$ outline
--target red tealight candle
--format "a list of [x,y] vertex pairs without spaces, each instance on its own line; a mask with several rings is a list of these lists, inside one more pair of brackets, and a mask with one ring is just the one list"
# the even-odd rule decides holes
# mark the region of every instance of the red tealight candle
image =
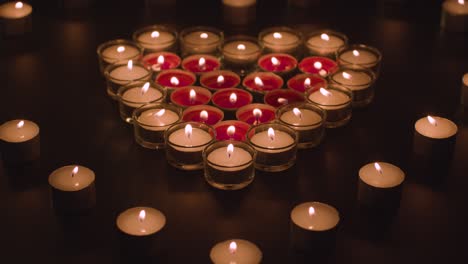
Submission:
[[276,109],[270,105],[262,104],[250,104],[245,106],[238,109],[236,113],[236,118],[241,121],[245,122],[252,125],[257,125],[263,123],[267,123],[272,121],[276,119],[275,113]]
[[252,92],[257,93],[263,94],[269,91],[279,89],[283,86],[283,79],[279,76],[275,74],[267,72],[255,72],[257,73],[252,73],[246,76],[243,81],[243,86],[248,90]]
[[246,135],[250,127],[250,125],[242,121],[236,120],[228,120],[220,122],[218,124],[214,125],[214,129],[216,130],[216,139],[219,140],[230,140],[245,141],[246,137]]
[[193,73],[177,69],[169,69],[171,70],[167,70],[163,71],[157,75],[155,82],[165,87],[172,89],[189,86],[194,84],[196,80],[196,76]]
[[200,78],[200,84],[204,87],[209,89],[216,90],[228,88],[233,88],[238,86],[240,82],[240,77],[235,73],[231,71],[221,70],[217,70],[219,71],[214,71],[206,73],[203,74]]
[[333,60],[329,58],[316,56],[311,56],[313,57],[307,57],[302,60],[299,65],[299,68],[302,72],[307,73],[314,74],[318,74],[323,77],[325,77],[329,75],[330,74],[335,73],[338,69],[339,68],[337,63]]
[[287,85],[289,89],[304,93],[308,90],[312,88],[321,87],[326,87],[328,82],[324,79],[314,74],[310,74],[304,73],[306,74],[299,74],[288,80]]
[[259,67],[265,71],[273,72],[278,73],[284,73],[289,72],[293,70],[297,67],[297,63],[298,63],[296,59],[290,55],[281,53],[272,53],[263,56],[259,58],[258,63]]
[[215,57],[214,56],[201,54],[202,55],[193,55],[185,58],[182,62],[182,68],[186,70],[194,73],[199,74],[212,71],[219,69],[221,64],[220,64],[219,60]]
[[172,103],[181,107],[185,108],[190,106],[201,105],[205,105],[210,101],[211,97],[211,93],[208,89],[196,86],[190,86],[177,89],[171,94],[170,99]]
[[151,53],[147,55],[142,58],[143,63],[147,68],[157,72],[164,70],[166,70],[176,68],[180,65],[181,60],[180,57],[173,53],[169,52],[157,52],[155,53]]
[[277,90],[271,91],[266,94],[265,93],[264,99],[265,103],[272,106],[277,108],[278,107],[289,104],[300,102],[304,102],[305,100],[303,94],[296,91],[284,89],[279,89],[281,90]]
[[220,90],[213,94],[212,99],[213,104],[218,107],[224,110],[235,110],[241,107],[252,103],[253,98],[251,94],[245,90],[234,88],[230,88],[226,89]]
[[224,112],[219,109],[215,107],[207,105],[196,105],[198,106],[193,106],[189,107],[183,112],[182,119],[185,121],[190,121],[204,123],[210,125],[214,125],[221,121],[224,117]]

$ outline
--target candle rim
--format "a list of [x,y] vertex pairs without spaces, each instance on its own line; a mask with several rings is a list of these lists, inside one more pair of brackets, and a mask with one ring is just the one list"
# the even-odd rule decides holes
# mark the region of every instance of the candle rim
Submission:
[[286,69],[281,71],[277,70],[274,71],[268,70],[269,72],[288,72],[292,71],[298,67],[298,60],[294,57],[293,56],[286,53],[269,53],[260,57],[257,62],[258,65],[261,69],[266,70],[268,69],[266,69],[262,67],[262,62],[269,59],[271,60],[272,57],[274,57],[278,59],[278,61],[281,57],[290,59],[293,63],[291,68],[290,69]]
[[[297,145],[298,137],[298,132],[288,126],[278,123],[263,123],[258,125],[252,126],[249,130],[246,135],[247,142],[251,145],[257,149],[268,150],[283,150],[290,149],[296,145]],[[275,147],[273,148],[261,146],[256,144],[251,141],[251,138],[255,135],[262,132],[268,131],[269,128],[272,128],[275,132],[278,131],[285,133],[292,137],[293,141],[291,144],[281,147]],[[262,129],[257,132],[256,129]],[[278,127],[282,127],[279,130]]]
[[[272,27],[266,28],[259,33],[258,39],[259,43],[262,43],[273,44],[276,46],[280,46],[284,47],[289,46],[296,43],[298,44],[302,42],[303,40],[303,35],[301,32],[293,30],[292,28],[288,27],[281,26],[279,27]],[[295,35],[298,39],[297,41],[283,44],[281,42],[280,44],[266,41],[264,39],[265,36],[269,34],[275,33],[276,32],[286,32]]]
[[224,39],[224,35],[223,31],[218,29],[214,27],[204,26],[194,26],[196,27],[192,27],[184,28],[180,33],[180,40],[189,44],[199,44],[199,43],[195,41],[195,42],[188,41],[186,40],[186,36],[191,33],[199,31],[212,33],[216,35],[220,38],[217,40],[212,40],[211,42],[207,42],[207,43],[203,45],[211,45],[217,43],[222,43]]
[[133,58],[137,58],[139,56],[143,53],[143,48],[141,47],[136,43],[130,40],[126,39],[115,39],[113,40],[107,41],[103,43],[102,43],[98,46],[96,51],[99,57],[110,59],[114,60],[114,58],[103,55],[103,52],[108,48],[112,46],[117,46],[122,45],[131,46],[137,49],[140,52],[136,55],[130,56],[128,58],[124,58],[120,59],[120,58],[115,62],[113,63],[119,62],[122,60],[128,60]]
[[[202,154],[204,158],[204,159],[208,164],[216,166],[218,168],[227,168],[231,169],[235,168],[244,167],[253,163],[254,163],[256,155],[255,150],[253,147],[245,142],[232,139],[228,139],[230,140],[216,141],[213,142],[204,149]],[[213,162],[208,159],[209,154],[215,150],[223,148],[228,146],[230,144],[234,144],[232,145],[236,148],[241,148],[245,151],[248,152],[251,157],[251,160],[242,164],[237,165],[233,166],[229,166],[221,164],[218,164]]]
[[344,34],[340,32],[329,29],[325,29],[323,30],[319,30],[311,32],[305,36],[307,40],[305,42],[307,47],[320,48],[323,46],[314,45],[309,43],[309,40],[313,37],[317,36],[318,35],[324,34],[324,33],[330,36],[331,35],[339,38],[344,41],[342,45],[332,46],[329,48],[338,48],[346,46],[349,40],[347,36]]
[[[163,103],[152,103],[150,104],[145,104],[135,109],[133,113],[132,118],[136,124],[143,126],[150,127],[159,127],[157,128],[165,127],[169,127],[177,123],[181,120],[182,116],[182,109],[179,107],[175,105]],[[178,117],[178,119],[173,123],[168,124],[163,126],[159,126],[145,123],[140,121],[139,117],[145,112],[153,109],[156,110],[160,110],[164,109],[166,111],[171,111],[175,113]]]
[[[207,72],[203,72],[200,77],[199,81],[203,88],[204,87],[213,90],[222,90],[230,88],[234,88],[238,86],[240,84],[241,80],[240,76],[234,72],[230,70],[215,70],[213,71]],[[231,87],[223,88],[217,88],[209,87],[205,82],[208,78],[217,77],[220,75],[224,77],[228,76],[233,77],[236,79],[236,83]]]
[[399,167],[391,163],[386,162],[382,161],[375,161],[370,163],[369,163],[361,167],[358,173],[359,177],[359,179],[365,183],[365,184],[370,185],[370,184],[364,181],[363,179],[362,172],[370,167],[374,168],[374,164],[377,163],[382,167],[385,166],[391,167],[399,172],[399,176],[400,174],[402,176],[396,184],[386,187],[384,187],[372,185],[371,186],[375,188],[384,189],[392,188],[396,187],[400,185],[405,181],[406,175],[404,171]]
[[187,115],[192,113],[193,112],[199,112],[199,113],[204,110],[208,112],[210,112],[209,111],[218,113],[220,116],[220,118],[217,123],[221,122],[224,118],[224,112],[218,108],[210,105],[197,105],[193,106],[190,106],[183,110],[182,115],[182,120],[186,121],[190,121],[192,120],[187,120],[185,119]]
[[[310,231],[313,232],[321,232],[331,230],[335,228],[340,224],[341,220],[341,216],[338,210],[333,206],[326,203],[315,201],[308,201],[310,202],[305,202],[298,204],[291,210],[290,214],[290,218],[294,223],[297,226],[304,230]],[[332,226],[330,228],[317,230],[305,228],[297,224],[294,220],[293,214],[297,209],[298,211],[301,207],[305,206],[308,208],[311,206],[317,205],[318,204],[328,208],[335,213],[336,213],[337,219],[336,223]],[[313,207],[316,208],[316,207],[317,206]]]
[[424,137],[432,139],[445,139],[453,137],[457,135],[458,131],[458,127],[456,123],[451,120],[447,118],[435,115],[429,115],[437,121],[438,120],[443,120],[448,122],[455,128],[454,131],[447,136],[445,137],[430,137],[426,135],[419,132],[418,129],[418,125],[423,122],[426,122],[427,118],[428,115],[425,116],[419,119],[414,123],[414,127],[415,131],[416,132]]
[[155,83],[151,81],[149,81],[150,85],[148,90],[153,89],[158,91],[162,94],[161,95],[155,99],[148,101],[131,101],[124,98],[125,93],[130,90],[133,89],[141,89],[141,87],[147,82],[143,81],[139,81],[135,82],[132,82],[119,88],[119,89],[117,93],[118,98],[123,102],[131,103],[135,104],[136,103],[154,103],[160,101],[164,99],[166,95],[166,92],[161,85]]
[[[165,140],[166,144],[183,149],[191,149],[198,148],[203,146],[207,146],[216,140],[216,132],[212,126],[204,123],[195,122],[191,121],[186,121],[188,122],[180,122],[172,124],[166,131],[165,134]],[[180,129],[184,129],[186,125],[188,125],[189,123],[192,127],[192,129],[200,129],[204,131],[210,135],[211,139],[211,140],[206,143],[197,145],[192,145],[188,146],[184,145],[180,145],[169,140],[170,135],[174,132],[179,130]]]
[[[320,107],[306,102],[301,102],[303,103],[297,103],[285,105],[277,109],[277,113],[276,116],[278,116],[278,121],[288,126],[298,128],[312,127],[316,127],[324,123],[325,123],[326,118],[327,116],[327,112]],[[312,111],[318,114],[322,119],[322,120],[312,124],[308,125],[295,125],[287,122],[282,119],[282,116],[288,111],[292,111],[293,108],[299,108],[297,109],[302,110],[304,109]],[[315,109],[310,109],[313,108]]]
[[[344,67],[346,68],[341,68],[330,76],[331,81],[332,81],[337,84],[342,85],[353,87],[359,87],[363,86],[372,85],[376,80],[376,76],[374,72],[366,68],[360,67],[356,68],[352,68]],[[369,82],[362,84],[345,84],[335,79],[335,77],[339,74],[341,74],[347,71],[361,72],[368,75],[370,79]]]
[[[58,189],[61,191],[68,192],[73,192],[80,191],[87,188],[95,182],[95,175],[94,171],[84,166],[76,164],[71,164],[73,165],[66,165],[56,169],[49,174],[48,181],[49,185],[56,189]],[[80,185],[79,188],[74,189],[76,188],[71,189],[69,188],[65,188],[59,189],[56,184],[55,185],[54,178],[55,180],[57,174],[62,172],[63,171],[70,172],[70,179],[72,170],[76,167],[78,167],[80,172],[86,171],[90,176],[90,181],[88,185]]]
[[[378,64],[382,59],[383,55],[382,54],[377,48],[363,44],[352,44],[354,45],[345,46],[341,48],[337,51],[337,59],[345,63],[353,65],[369,65],[369,66]],[[376,59],[377,60],[367,63],[359,63],[357,64],[351,61],[346,60],[341,57],[344,53],[349,51],[353,51],[354,50],[363,50],[371,53],[375,55]]]
[[213,104],[214,105],[218,108],[223,110],[227,110],[229,111],[240,108],[241,107],[236,107],[228,108],[219,106],[219,105],[216,101],[216,99],[221,97],[221,99],[225,92],[226,93],[227,93],[229,98],[231,93],[236,93],[236,95],[243,94],[247,96],[248,98],[249,103],[245,105],[251,104],[253,101],[253,95],[250,93],[242,89],[236,88],[226,88],[224,89],[220,89],[214,93],[213,94],[211,100]]
[[[129,208],[123,211],[118,215],[116,220],[116,224],[119,230],[124,233],[129,235],[134,236],[140,237],[147,236],[154,234],[160,231],[166,226],[167,220],[165,215],[159,210],[151,207],[145,206],[138,206],[130,208]],[[122,218],[124,214],[128,213],[133,210],[138,211],[145,210],[147,219],[148,219],[148,216],[152,214],[156,214],[162,217],[162,224],[156,229],[151,231],[153,231],[154,232],[148,233],[130,233],[123,229],[121,225],[122,225]]]
[[263,94],[267,92],[267,90],[262,90],[254,89],[254,88],[247,85],[246,82],[256,78],[257,77],[261,78],[266,76],[271,77],[275,79],[280,82],[279,83],[278,88],[273,89],[273,90],[280,89],[284,86],[284,81],[282,77],[272,72],[254,72],[249,74],[245,77],[244,78],[242,82],[242,86],[246,89],[250,91]]
[[116,78],[111,75],[113,71],[122,67],[128,68],[128,61],[122,61],[120,60],[118,61],[108,65],[105,70],[104,73],[106,77],[110,80],[112,80],[120,82],[131,82],[135,81],[144,80],[148,78],[152,75],[152,72],[145,67],[142,63],[138,61],[135,62],[134,63],[132,59],[132,69],[137,67],[141,68],[146,72],[145,75],[135,79],[129,79],[131,80],[126,79],[122,79]]
[[163,44],[175,43],[176,42],[178,38],[178,34],[176,30],[164,25],[150,25],[152,26],[147,26],[139,29],[135,31],[132,35],[132,39],[137,43],[150,44],[148,45],[155,44],[151,42],[147,42],[139,40],[139,38],[142,34],[155,31],[161,32],[163,31],[169,33],[173,35],[173,39],[169,41],[163,41],[158,43]]
[[320,106],[335,107],[340,106],[344,106],[352,103],[353,99],[353,93],[348,88],[344,87],[341,87],[329,85],[326,87],[319,87],[329,90],[334,90],[340,92],[344,94],[348,97],[348,101],[345,102],[340,104],[324,104],[316,102],[311,100],[310,97],[313,93],[320,92],[320,89],[309,89],[306,93],[306,97],[307,101],[313,104]]

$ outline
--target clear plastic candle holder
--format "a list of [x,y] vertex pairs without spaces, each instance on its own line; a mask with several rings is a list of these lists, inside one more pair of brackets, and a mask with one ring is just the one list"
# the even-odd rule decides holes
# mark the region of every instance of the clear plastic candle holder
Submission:
[[121,86],[127,85],[130,83],[140,81],[149,81],[153,73],[145,67],[141,62],[135,61],[129,60],[131,61],[118,62],[108,65],[105,70],[104,74],[106,78],[107,88],[107,93],[113,100],[118,100],[117,93]]
[[315,147],[321,143],[325,135],[325,129],[324,125],[326,118],[326,112],[321,108],[315,105],[308,103],[297,103],[280,107],[277,111],[278,122],[287,126],[297,131],[298,139],[298,148],[302,149]]
[[244,188],[253,181],[255,174],[255,170],[254,163],[256,152],[253,147],[252,147],[246,143],[239,141],[227,140],[229,141],[217,141],[206,147],[203,153],[204,165],[204,175],[207,182],[212,186],[218,189],[227,190],[236,190]]
[[196,170],[203,169],[203,156],[202,154],[204,149],[215,140],[216,136],[215,130],[211,126],[197,122],[182,122],[184,123],[179,123],[172,126],[165,132],[166,152],[166,158],[169,164],[177,169],[186,170]]
[[235,72],[241,76],[244,76],[251,72],[256,71],[256,63],[262,52],[263,48],[256,38],[247,36],[240,35],[227,38],[224,42],[221,47],[222,59],[223,67],[231,70]]
[[257,152],[255,163],[255,168],[262,171],[273,172],[283,171],[293,166],[296,160],[297,146],[297,132],[287,126],[276,123],[269,123],[251,127],[247,134],[247,141]]
[[161,149],[165,147],[165,143],[164,132],[172,125],[181,121],[182,114],[182,109],[171,104],[159,103],[151,104],[144,105],[136,109],[133,113],[134,136],[136,141],[140,146],[151,149]]
[[357,68],[366,68],[372,70],[377,76],[379,75],[382,56],[381,52],[377,49],[373,47],[361,44],[354,44],[342,48],[337,51],[336,59],[340,67]]
[[315,56],[319,56],[328,57],[334,59],[336,55],[336,51],[346,46],[348,42],[347,36],[339,32],[334,31],[330,30],[321,30],[319,31],[315,31],[308,34],[305,39],[305,45],[307,49],[309,55]]
[[184,57],[195,54],[208,54],[216,56],[220,55],[219,54],[219,48],[224,40],[224,34],[221,30],[211,27],[199,26],[187,28],[181,31],[179,36],[180,42],[180,48],[182,57]]
[[133,33],[133,40],[139,45],[144,48],[144,54],[155,52],[164,51],[170,51],[175,52],[177,49],[177,41],[178,35],[176,30],[170,27],[161,25],[153,25],[142,28],[138,30]]
[[143,48],[139,46],[134,42],[129,40],[121,39],[116,39],[103,43],[97,47],[97,53],[99,62],[100,70],[103,74],[108,65],[118,62],[132,60],[138,60],[142,56],[143,52]]
[[329,77],[330,82],[336,85],[345,87],[352,91],[353,95],[353,107],[364,107],[371,103],[374,97],[376,76],[374,72],[368,69],[356,66],[351,68],[345,67],[341,68],[336,72]]
[[287,53],[296,57],[296,58],[300,58],[302,55],[302,47],[303,37],[301,33],[292,29],[288,27],[271,27],[265,29],[259,33],[258,37],[258,41],[264,48],[264,53]]

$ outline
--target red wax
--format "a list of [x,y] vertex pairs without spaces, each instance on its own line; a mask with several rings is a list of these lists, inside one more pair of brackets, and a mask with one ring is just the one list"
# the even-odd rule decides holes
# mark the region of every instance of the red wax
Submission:
[[[149,69],[151,69],[156,72],[158,71],[176,68],[180,65],[181,60],[180,57],[173,53],[169,52],[157,52],[155,53],[151,53],[147,55],[142,58],[143,64]],[[159,64],[157,60],[158,60],[159,56],[163,56],[164,60],[163,64]]]
[[[262,70],[273,72],[288,72],[295,69],[297,66],[297,60],[293,57],[290,55],[282,53],[272,53],[263,56],[259,58],[258,63],[258,64]],[[279,62],[277,65],[273,64],[272,59],[274,56]]]
[[[273,73],[265,72],[255,72],[257,73],[253,73],[246,76],[243,81],[243,85],[246,89],[255,91],[260,92],[264,92],[279,89],[283,86],[283,79],[279,76]],[[259,85],[255,82],[255,78],[257,77],[262,81],[263,85]]]
[[[219,140],[231,140],[231,139],[239,141],[245,141],[246,139],[246,135],[250,127],[250,125],[242,121],[236,120],[226,120],[228,121],[223,121],[215,125],[214,127],[216,131],[216,139]],[[235,130],[233,134],[231,136],[227,131],[230,125],[235,126]]]
[[[171,88],[177,88],[189,86],[194,84],[196,80],[196,76],[192,73],[181,70],[175,69],[169,69],[171,70],[167,70],[163,71],[157,75],[155,82],[163,86]],[[179,83],[176,85],[170,82],[172,77],[176,77],[178,79]]]
[[[302,60],[299,65],[299,68],[302,72],[307,73],[314,74],[318,74],[322,76],[326,76],[330,74],[334,73],[339,69],[338,65],[334,60],[324,57],[314,56],[310,56],[312,57],[307,57]],[[321,67],[315,67],[319,65],[315,65],[318,61],[321,65]],[[324,71],[322,75],[321,70],[325,70]]]
[[[212,99],[213,104],[218,107],[224,109],[229,110],[233,110],[252,103],[253,99],[252,95],[248,92],[244,90],[235,88],[229,88],[223,89],[218,91],[213,94]],[[232,93],[233,93],[237,96],[237,100],[235,102],[231,102],[230,98]]]
[[[275,120],[276,116],[275,115],[275,108],[269,105],[263,104],[249,104],[237,110],[236,115],[237,119],[245,122],[252,125],[256,125],[262,123],[267,123],[271,121]],[[253,111],[256,108],[260,109],[262,113],[260,117],[258,118],[254,116]]]
[[[219,109],[215,107],[207,105],[200,105],[196,106],[193,106],[189,107],[183,112],[182,119],[185,121],[190,121],[204,123],[210,125],[214,125],[221,121],[224,117],[224,113]],[[209,114],[207,119],[202,119],[199,114],[203,111],[205,111]]]
[[300,93],[292,90],[282,89],[278,90],[276,90],[268,92],[264,97],[264,101],[265,103],[274,107],[279,107],[283,105],[295,103],[300,102],[304,102],[305,100],[304,96]]
[[[326,87],[328,82],[324,79],[314,74],[299,74],[288,80],[287,84],[288,88],[299,92],[304,93],[311,88],[318,87]],[[305,86],[305,81],[308,77],[310,80],[310,85]]]
[[[184,87],[176,90],[171,94],[170,98],[172,103],[182,107],[186,107],[198,105],[204,105],[208,103],[210,101],[211,97],[211,93],[208,89],[196,86],[187,86],[189,87]],[[190,98],[190,92],[193,88],[196,94],[194,98]]]
[[[200,80],[200,84],[204,87],[217,90],[218,89],[232,88],[238,86],[240,82],[240,77],[235,73],[231,71],[219,70],[221,71],[213,71],[208,73],[204,73],[201,77]],[[221,76],[225,79],[221,82],[218,82],[219,75],[220,77]]]
[[[182,68],[188,71],[195,73],[203,73],[212,71],[216,70],[220,68],[220,64],[219,60],[215,57],[210,55],[191,55],[193,56],[186,57],[182,62]],[[202,66],[199,65],[199,61],[201,57],[205,59],[205,64]]]

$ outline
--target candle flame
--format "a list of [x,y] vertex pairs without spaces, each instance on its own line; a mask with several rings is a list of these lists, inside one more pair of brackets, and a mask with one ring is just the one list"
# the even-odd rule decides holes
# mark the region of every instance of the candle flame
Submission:
[[220,74],[217,78],[217,82],[219,86],[221,84],[224,83],[225,80],[223,76],[221,75]]
[[293,108],[293,112],[295,116],[301,119],[302,119],[302,115],[301,111],[297,108]]
[[127,64],[127,68],[130,70],[132,70],[133,66],[133,61],[131,60],[129,60]]
[[189,124],[188,123],[185,127],[185,134],[188,139],[191,139],[192,131],[192,126]]
[[305,87],[309,87],[311,84],[311,79],[310,78],[306,78],[304,81],[304,85]]
[[247,47],[243,44],[238,44],[237,47],[238,50],[245,50],[246,48]]
[[165,60],[164,56],[163,55],[159,55],[157,59],[157,64],[161,65],[164,64]]
[[144,221],[146,217],[146,213],[145,210],[141,210],[139,213],[138,219],[141,223],[142,222]]
[[274,32],[276,33],[273,33],[273,37],[276,39],[281,39],[282,38],[282,34],[278,32]]
[[18,9],[24,8],[23,7],[23,3],[22,2],[18,2],[15,4],[15,8]]
[[352,51],[353,55],[357,57],[358,56],[360,56],[360,52],[358,50],[354,50]]
[[234,241],[232,241],[229,245],[229,252],[232,254],[236,253],[237,249],[237,243]]
[[196,93],[194,89],[191,89],[189,93],[189,97],[191,102],[193,103],[193,101],[194,101],[196,97]]
[[232,143],[228,145],[227,148],[227,152],[228,158],[232,158],[231,157],[234,151],[234,146]]
[[465,3],[465,1],[463,0],[458,0],[458,2],[460,5],[464,5]]
[[381,175],[383,171],[380,165],[378,164],[380,163],[375,162],[374,165],[375,168]]
[[314,68],[316,68],[318,70],[322,69],[323,66],[321,62],[317,61],[314,63]]
[[201,33],[200,36],[200,38],[205,39],[209,38],[208,37],[208,34],[206,33]]
[[229,137],[232,137],[235,133],[236,129],[235,126],[231,125],[227,128],[227,133]]
[[17,126],[18,130],[19,129],[23,127],[25,123],[24,120],[22,120],[18,122],[16,126]]
[[254,117],[258,120],[262,115],[262,111],[260,109],[256,108],[255,109],[254,107],[253,112]]
[[233,94],[232,92],[229,98],[230,103],[231,101],[231,104],[235,104],[237,101],[237,97],[236,93],[233,92]]
[[141,89],[141,92],[143,96],[147,91],[148,91],[150,87],[150,83],[148,82],[146,82]]
[[268,132],[268,136],[272,142],[273,141],[275,140],[275,134],[274,129],[270,127],[270,129],[269,127],[267,134]]
[[206,110],[202,110],[200,113],[200,119],[204,121],[208,120],[208,112]]
[[277,99],[277,102],[280,104],[285,104],[283,105],[288,104],[288,100],[284,98],[281,97]]
[[263,81],[257,76],[258,77],[255,77],[254,81],[257,86],[263,87],[264,85]]
[[315,211],[314,207],[310,206],[308,210],[309,217],[310,216],[311,216],[315,215]]
[[117,47],[117,52],[120,53],[124,52],[125,51],[125,47],[124,46],[121,46]]
[[177,77],[173,76],[172,78],[171,76],[170,82],[172,85],[177,86],[179,85],[179,81]]
[[203,57],[201,57],[198,62],[199,67],[202,68],[205,66],[206,62],[205,58]]
[[71,177],[72,176],[73,177],[78,173],[79,169],[79,167],[77,166],[75,166],[72,171]]
[[153,31],[151,34],[151,38],[158,38],[160,35],[161,34],[157,31]]
[[345,79],[349,79],[348,80],[352,78],[352,77],[349,73],[345,72],[343,72],[342,75]]
[[329,41],[330,40],[329,35],[328,35],[324,33],[322,34],[321,35],[321,39],[325,41]]
[[427,118],[430,124],[434,126],[437,126],[437,120],[433,117],[429,115],[428,114]]
[[330,92],[323,88],[320,88],[319,90],[321,94],[328,97],[332,95]]
[[280,65],[280,61],[275,57],[271,57],[271,63],[276,66]]
[[166,110],[164,109],[160,109],[159,111],[154,114],[154,116],[159,117],[163,116]]

